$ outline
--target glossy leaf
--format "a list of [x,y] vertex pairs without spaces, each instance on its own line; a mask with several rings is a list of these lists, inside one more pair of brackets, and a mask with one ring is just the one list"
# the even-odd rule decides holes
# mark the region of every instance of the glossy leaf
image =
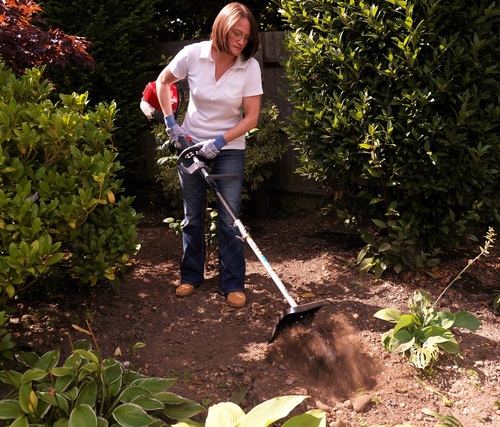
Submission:
[[113,412],[113,416],[120,425],[124,427],[142,427],[147,425],[153,421],[154,419],[147,414],[140,406],[130,403],[129,403],[118,406]]
[[97,427],[97,417],[93,409],[88,405],[79,405],[74,408],[71,413],[69,418],[68,427]]
[[28,417],[24,416],[17,418],[11,425],[10,423],[10,427],[29,427],[29,421]]
[[376,312],[374,316],[375,317],[379,319],[384,320],[391,322],[397,323],[402,314],[403,313],[399,310],[391,308],[385,308],[387,309],[382,309]]
[[287,416],[294,408],[305,400],[308,396],[285,396],[281,397],[277,397],[262,403],[252,409],[242,420],[239,427],[267,426],[278,420]]
[[324,411],[320,410],[312,410],[303,414],[293,417],[285,423],[284,422],[283,427],[301,427],[305,426],[310,427],[326,427],[326,415]]
[[205,423],[206,427],[233,427],[237,425],[244,419],[245,415],[244,411],[240,407],[234,403],[230,402],[223,402],[214,405],[209,408],[207,418]]
[[141,378],[133,381],[132,385],[136,385],[144,388],[153,393],[158,393],[163,392],[171,387],[175,383],[176,379],[172,379],[150,378]]
[[154,397],[164,404],[165,408],[163,412],[168,416],[173,419],[177,419],[178,420],[191,417],[195,415],[204,411],[205,409],[203,406],[190,400],[173,393],[167,392],[162,393],[155,393]]
[[475,316],[470,313],[463,311],[458,311],[455,315],[455,321],[452,327],[459,327],[474,331],[480,328],[480,320]]
[[22,416],[26,412],[22,410],[21,406],[17,400],[8,399],[0,400],[0,419],[5,420],[15,419]]

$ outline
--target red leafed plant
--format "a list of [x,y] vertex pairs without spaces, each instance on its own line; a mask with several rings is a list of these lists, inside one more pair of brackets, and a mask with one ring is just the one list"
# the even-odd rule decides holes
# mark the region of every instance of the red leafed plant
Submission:
[[82,37],[68,35],[58,29],[45,30],[36,25],[46,25],[40,16],[43,10],[36,2],[29,0],[0,0],[0,57],[18,72],[23,72],[24,69],[43,65],[64,67],[70,63],[95,69],[95,62],[87,51],[90,45],[89,41]]

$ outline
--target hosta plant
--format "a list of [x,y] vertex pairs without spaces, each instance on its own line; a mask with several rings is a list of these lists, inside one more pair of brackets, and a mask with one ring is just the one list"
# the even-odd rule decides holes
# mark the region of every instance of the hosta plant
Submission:
[[411,365],[419,369],[426,369],[430,367],[437,361],[441,351],[451,354],[459,354],[459,347],[451,328],[459,327],[474,331],[478,329],[480,325],[479,319],[466,311],[460,311],[454,314],[448,311],[436,311],[429,294],[422,290],[416,290],[408,302],[410,313],[404,313],[398,309],[388,308],[380,310],[375,314],[376,318],[388,321],[396,324],[394,328],[382,334],[382,343],[386,350],[403,354]]
[[413,366],[420,369],[426,369],[436,362],[441,351],[453,354],[459,353],[459,347],[451,328],[460,327],[474,331],[478,329],[480,325],[479,319],[467,311],[460,311],[454,314],[448,311],[436,311],[435,307],[441,298],[452,285],[461,278],[464,272],[481,257],[489,254],[489,250],[495,242],[495,230],[490,226],[485,236],[485,244],[479,248],[479,254],[474,258],[469,260],[467,264],[442,292],[433,304],[428,293],[422,290],[416,290],[409,301],[410,314],[393,308],[380,309],[374,316],[377,318],[397,324],[394,328],[382,335],[382,342],[386,350],[401,353],[408,358],[409,363]]
[[[255,407],[246,414],[237,404],[230,402],[225,402],[214,405],[209,408],[207,418],[205,423],[201,424],[191,420],[179,422],[171,427],[266,427],[285,417],[298,405],[303,402],[306,396],[285,396],[274,398],[264,402]],[[284,427],[298,427],[302,426],[313,427],[326,427],[326,417],[324,411],[318,410],[312,410],[305,413],[292,417],[281,426]]]
[[72,354],[59,366],[60,350],[49,351],[40,357],[32,352],[18,353],[17,359],[25,369],[5,370],[0,371],[0,381],[11,388],[10,393],[0,401],[0,419],[12,426],[52,426],[56,427],[77,426],[157,426],[166,425],[160,417],[166,417],[177,420],[190,417],[204,410],[203,406],[168,391],[176,379],[167,379],[147,377],[127,368],[117,360],[110,358],[102,358],[100,350],[93,350],[89,341],[83,339],[73,346]]

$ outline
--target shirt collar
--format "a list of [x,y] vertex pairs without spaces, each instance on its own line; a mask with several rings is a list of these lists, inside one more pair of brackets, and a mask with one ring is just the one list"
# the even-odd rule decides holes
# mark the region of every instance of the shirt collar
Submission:
[[[205,41],[207,42],[203,42],[200,55],[200,58],[204,58],[213,61],[212,52],[211,47],[212,49],[212,41]],[[244,61],[240,55],[236,59],[235,63],[232,68],[246,68],[248,61]]]

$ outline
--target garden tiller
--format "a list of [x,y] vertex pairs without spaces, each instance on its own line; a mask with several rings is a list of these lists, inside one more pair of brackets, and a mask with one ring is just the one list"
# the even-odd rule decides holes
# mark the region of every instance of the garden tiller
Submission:
[[[207,164],[200,158],[196,156],[196,152],[201,148],[198,146],[189,146],[190,142],[184,139],[180,145],[184,148],[178,157],[177,164],[179,170],[183,173],[189,174],[200,173],[208,185],[214,192],[219,202],[224,208],[232,219],[234,227],[236,227],[241,235],[241,239],[247,242],[263,265],[290,306],[290,307],[283,312],[273,330],[270,343],[283,331],[292,326],[302,325],[309,326],[312,322],[317,311],[328,303],[325,301],[319,301],[298,305],[289,293],[284,285],[254,241],[240,219],[236,215],[228,203],[219,190],[216,181],[218,179],[231,179],[231,175],[219,175],[210,174]],[[191,158],[194,162],[188,167],[182,164],[182,160],[186,158]]]
[[[236,215],[217,187],[216,179],[231,179],[231,175],[214,175],[209,173],[209,169],[205,162],[196,156],[196,152],[201,148],[193,145],[188,137],[179,138],[178,147],[181,151],[178,157],[177,166],[181,172],[189,174],[200,173],[209,186],[214,192],[220,204],[225,208],[232,220],[234,227],[238,228],[242,240],[247,242],[263,265],[290,306],[281,315],[273,330],[270,342],[274,340],[281,332],[290,327],[299,325],[310,326],[318,310],[327,304],[325,300],[298,305],[291,296],[282,282],[258,247],[241,221]],[[141,102],[141,109],[148,118],[163,122],[163,116],[158,100],[155,82],[150,82],[144,90]],[[170,86],[173,112],[177,112],[181,98],[181,94],[175,84]],[[184,166],[181,161],[186,158],[192,158],[193,164],[188,167]]]

